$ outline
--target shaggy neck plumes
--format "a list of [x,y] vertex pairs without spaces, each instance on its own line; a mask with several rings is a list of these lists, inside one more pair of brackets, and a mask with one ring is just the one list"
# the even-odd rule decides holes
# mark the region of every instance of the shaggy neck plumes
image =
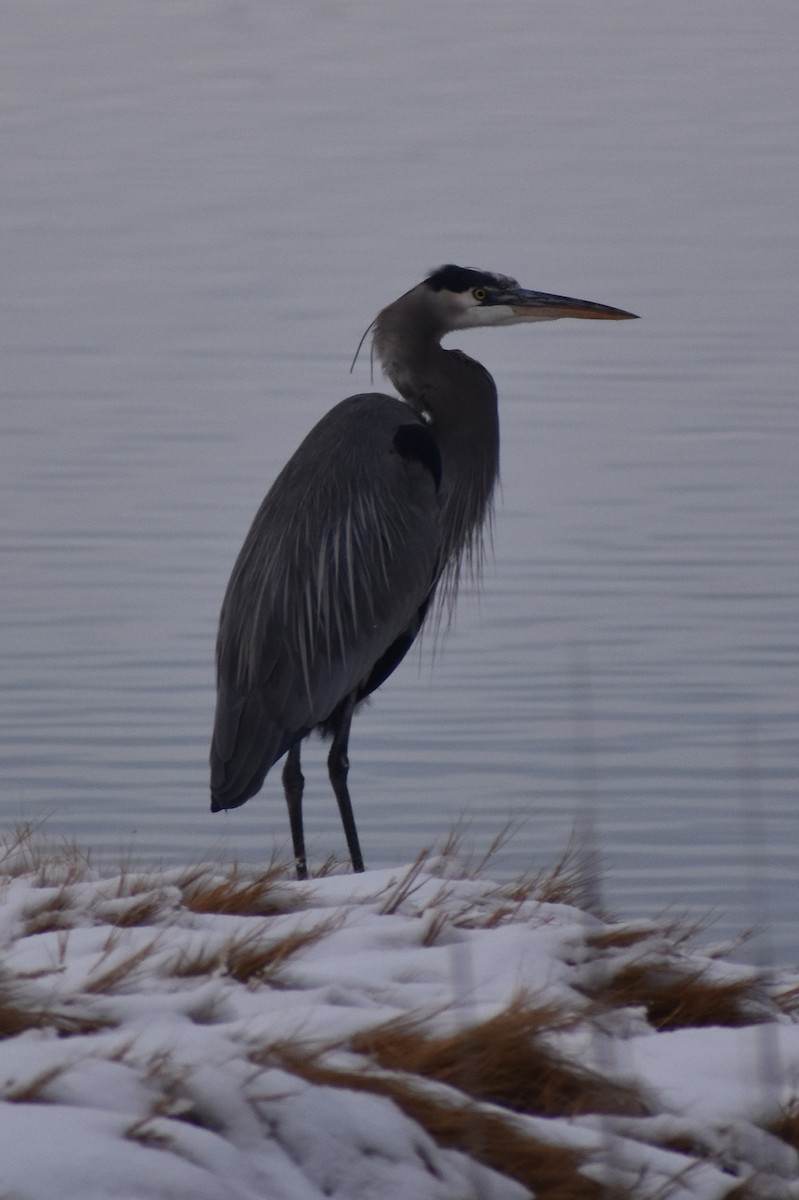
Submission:
[[441,337],[449,331],[441,323],[440,312],[429,301],[429,294],[423,284],[382,311],[376,319],[373,348],[386,374],[409,406],[420,416],[436,439],[442,462],[442,543],[443,593],[447,603],[452,604],[462,568],[478,570],[482,554],[483,530],[490,521],[492,495],[498,476],[499,437],[496,388],[490,375],[481,365],[458,350],[447,351],[440,344]]

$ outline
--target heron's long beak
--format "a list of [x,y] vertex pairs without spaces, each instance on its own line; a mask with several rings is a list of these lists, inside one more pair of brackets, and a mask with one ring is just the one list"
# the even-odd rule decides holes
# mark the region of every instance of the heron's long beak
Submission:
[[521,289],[513,289],[498,301],[512,309],[518,319],[532,321],[549,320],[567,317],[600,320],[614,320],[637,319],[637,315],[627,311],[594,302],[557,295]]

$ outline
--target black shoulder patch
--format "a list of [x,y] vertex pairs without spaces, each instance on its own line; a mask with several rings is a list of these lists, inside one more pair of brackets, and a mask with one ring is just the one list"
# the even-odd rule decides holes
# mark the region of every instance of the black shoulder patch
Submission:
[[393,444],[398,454],[405,459],[418,461],[432,474],[437,491],[441,485],[442,469],[440,453],[434,437],[424,425],[417,423],[411,423],[399,426],[394,436]]
[[475,287],[486,287],[497,286],[497,277],[487,272],[461,267],[453,264],[449,264],[441,267],[429,275],[425,281],[426,285],[435,291],[446,290],[456,293],[464,293]]

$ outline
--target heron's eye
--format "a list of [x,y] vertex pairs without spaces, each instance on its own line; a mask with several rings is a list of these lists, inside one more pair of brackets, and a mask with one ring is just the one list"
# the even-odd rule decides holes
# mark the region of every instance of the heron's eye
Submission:
[[487,298],[487,293],[486,288],[478,287],[474,288],[472,293],[475,300],[479,302],[483,302]]

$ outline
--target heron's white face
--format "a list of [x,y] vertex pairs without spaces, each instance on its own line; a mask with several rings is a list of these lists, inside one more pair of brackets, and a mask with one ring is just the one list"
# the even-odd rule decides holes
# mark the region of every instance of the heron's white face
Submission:
[[452,330],[478,327],[507,325],[524,321],[524,317],[518,315],[510,304],[500,303],[485,303],[486,290],[478,287],[465,292],[454,292],[442,290],[439,294],[440,302],[447,307],[447,324]]
[[532,319],[526,313],[522,314],[513,303],[514,298],[522,293],[517,280],[505,275],[483,272],[482,279],[470,288],[456,292],[444,289],[438,292],[439,303],[446,311],[447,324],[452,330],[459,329],[513,324]]

